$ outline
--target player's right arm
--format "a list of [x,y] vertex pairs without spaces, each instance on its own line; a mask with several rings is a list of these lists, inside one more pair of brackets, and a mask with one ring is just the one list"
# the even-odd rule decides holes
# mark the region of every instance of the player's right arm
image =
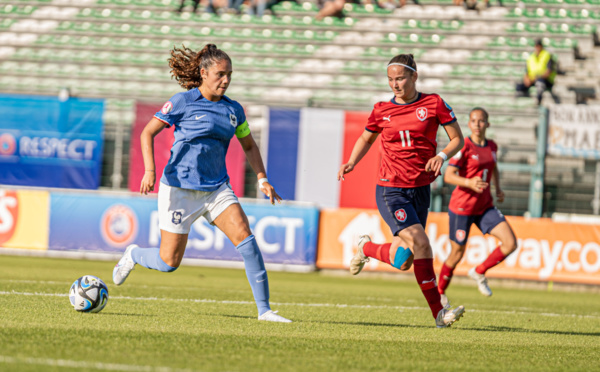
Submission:
[[365,130],[358,139],[355,144],[351,154],[350,158],[347,163],[343,164],[340,168],[337,178],[339,182],[339,180],[344,180],[344,174],[351,172],[354,168],[367,153],[377,138],[378,134],[367,130]]
[[153,117],[143,130],[141,134],[141,147],[145,170],[143,178],[141,182],[140,193],[145,194],[154,190],[156,175],[154,156],[154,137],[165,128],[165,123],[155,117]]

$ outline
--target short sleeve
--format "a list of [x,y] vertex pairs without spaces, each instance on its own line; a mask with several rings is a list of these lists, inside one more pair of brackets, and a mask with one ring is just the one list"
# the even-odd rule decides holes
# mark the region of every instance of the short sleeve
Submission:
[[438,121],[442,126],[450,124],[456,122],[456,117],[451,106],[446,103],[442,98],[438,96],[438,103],[436,113]]
[[450,159],[448,163],[449,166],[453,166],[459,168],[463,166],[465,162],[468,157],[466,153],[468,152],[468,148],[466,144],[465,145],[465,146]]
[[376,116],[376,110],[374,109],[371,113],[368,119],[367,126],[364,128],[368,131],[374,133],[379,133],[383,132],[381,127],[378,123],[379,121]]
[[247,118],[246,119],[245,113],[243,108],[240,104],[236,102],[237,103],[236,105],[235,112],[237,117],[237,121],[238,125],[236,126],[239,126],[246,122]]
[[153,116],[162,122],[169,127],[179,122],[183,117],[185,113],[186,103],[185,97],[182,93],[178,93],[165,103],[161,109]]

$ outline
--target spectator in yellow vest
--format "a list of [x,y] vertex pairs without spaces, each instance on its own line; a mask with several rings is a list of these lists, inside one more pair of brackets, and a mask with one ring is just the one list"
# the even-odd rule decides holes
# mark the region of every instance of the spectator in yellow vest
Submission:
[[557,73],[557,67],[552,55],[543,47],[543,43],[541,39],[537,39],[535,42],[535,50],[529,57],[527,61],[527,66],[526,73],[523,78],[523,82],[517,84],[516,88],[517,92],[517,96],[529,96],[529,88],[535,85],[537,93],[537,99],[538,105],[541,103],[543,92],[547,90],[551,92],[555,77]]

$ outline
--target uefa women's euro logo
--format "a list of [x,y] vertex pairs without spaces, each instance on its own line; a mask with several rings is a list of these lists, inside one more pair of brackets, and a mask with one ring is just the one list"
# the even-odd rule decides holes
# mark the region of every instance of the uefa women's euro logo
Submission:
[[101,234],[106,243],[112,246],[120,248],[125,247],[134,241],[137,236],[139,223],[135,212],[128,206],[120,204],[116,204],[111,206],[103,213],[100,224],[100,228]]
[[4,133],[0,135],[0,156],[10,156],[16,153],[16,142],[15,138],[12,134],[6,133]]

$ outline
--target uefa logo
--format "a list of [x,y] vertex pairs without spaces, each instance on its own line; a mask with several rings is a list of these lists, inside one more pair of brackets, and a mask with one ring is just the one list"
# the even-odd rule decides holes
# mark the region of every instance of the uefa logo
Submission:
[[11,134],[8,133],[4,133],[0,135],[0,156],[9,156],[13,155],[16,151],[16,142],[15,137]]
[[137,235],[138,231],[138,221],[137,216],[133,210],[129,207],[121,204],[117,204],[109,207],[102,216],[100,224],[100,228],[101,234],[106,243],[112,246],[121,248],[126,246],[133,242]]

